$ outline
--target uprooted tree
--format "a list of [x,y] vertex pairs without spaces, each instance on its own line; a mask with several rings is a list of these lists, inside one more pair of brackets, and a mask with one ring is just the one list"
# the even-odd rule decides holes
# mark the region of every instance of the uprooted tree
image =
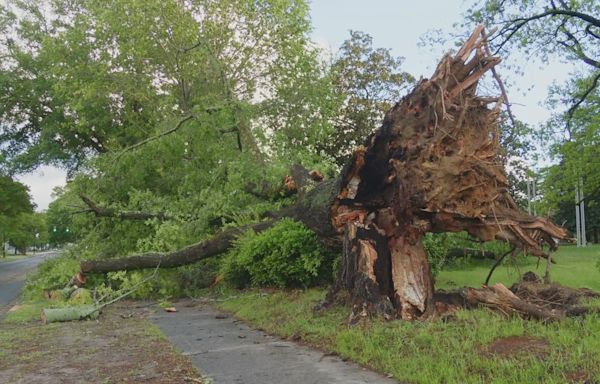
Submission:
[[567,238],[567,232],[546,219],[527,215],[518,208],[509,194],[507,180],[500,155],[499,134],[499,116],[503,98],[477,95],[477,85],[482,76],[500,62],[500,58],[491,56],[486,46],[486,37],[483,27],[478,27],[457,53],[444,56],[431,78],[421,80],[414,89],[387,113],[382,124],[353,155],[338,179],[320,182],[311,190],[300,197],[295,205],[271,214],[270,220],[247,227],[227,229],[208,240],[169,254],[146,254],[120,259],[85,261],[80,265],[83,272],[98,272],[152,268],[159,263],[163,267],[173,267],[191,263],[227,251],[237,235],[249,228],[256,230],[266,229],[279,218],[290,217],[299,220],[312,229],[330,246],[342,246],[342,269],[327,300],[342,291],[348,292],[354,305],[353,313],[379,313],[389,318],[413,319],[430,317],[435,314],[434,287],[429,263],[422,239],[427,232],[452,232],[465,231],[482,242],[500,238],[531,255],[548,257],[543,244],[555,250],[557,239]]

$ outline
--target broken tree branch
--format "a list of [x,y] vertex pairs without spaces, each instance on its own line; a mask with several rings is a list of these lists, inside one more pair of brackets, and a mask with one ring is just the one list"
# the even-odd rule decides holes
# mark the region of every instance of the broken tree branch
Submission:
[[120,211],[113,208],[104,207],[99,205],[86,195],[80,193],[80,197],[89,208],[88,212],[93,212],[96,217],[110,217],[128,220],[146,220],[150,219],[171,220],[176,217],[161,212],[153,213],[138,211]]

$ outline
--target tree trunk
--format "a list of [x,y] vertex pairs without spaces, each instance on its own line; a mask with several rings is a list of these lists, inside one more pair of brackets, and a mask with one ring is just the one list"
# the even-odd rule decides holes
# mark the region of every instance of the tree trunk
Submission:
[[41,313],[41,319],[44,324],[59,322],[64,322],[76,320],[94,319],[98,318],[101,308],[100,306],[92,305],[82,305],[80,306],[73,306],[61,308],[43,309]]

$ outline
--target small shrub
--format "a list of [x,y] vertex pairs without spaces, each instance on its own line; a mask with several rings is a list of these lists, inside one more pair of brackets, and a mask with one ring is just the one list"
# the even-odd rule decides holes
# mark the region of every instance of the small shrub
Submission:
[[314,233],[302,224],[291,220],[285,219],[278,223],[274,227],[261,233],[248,232],[239,239],[224,261],[221,270],[224,280],[239,288],[250,286],[293,287],[305,287],[313,285],[323,278],[330,279],[331,273],[331,259]]
[[44,289],[54,289],[63,288],[69,281],[74,274],[80,270],[79,260],[72,251],[68,250],[63,252],[60,256],[47,260],[41,263],[34,274],[28,277],[24,292],[25,299],[37,299],[42,297],[42,293]]

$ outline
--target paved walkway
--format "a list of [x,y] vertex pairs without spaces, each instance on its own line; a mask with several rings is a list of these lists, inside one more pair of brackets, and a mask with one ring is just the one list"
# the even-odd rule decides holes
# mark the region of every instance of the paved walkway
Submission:
[[270,336],[251,328],[229,316],[224,315],[206,306],[178,307],[178,313],[157,312],[149,319],[159,326],[172,342],[191,358],[194,363],[206,377],[212,379],[215,384],[327,384],[331,383],[358,384],[392,384],[396,382],[334,356],[328,356],[321,352]]

